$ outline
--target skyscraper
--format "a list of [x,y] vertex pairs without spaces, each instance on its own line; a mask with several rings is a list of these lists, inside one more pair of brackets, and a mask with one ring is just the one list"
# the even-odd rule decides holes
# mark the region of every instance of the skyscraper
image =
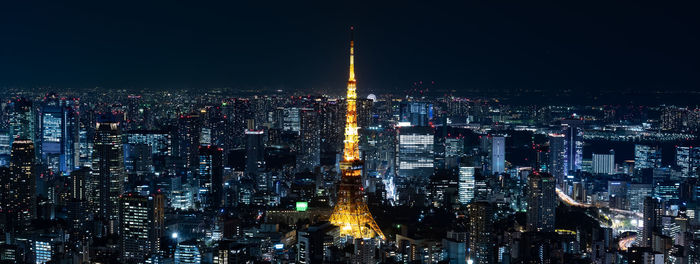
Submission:
[[200,264],[202,257],[196,241],[191,240],[189,241],[185,241],[178,244],[174,253],[174,264]]
[[615,158],[614,151],[612,150],[607,154],[600,154],[592,153],[592,169],[594,174],[615,174]]
[[555,227],[555,217],[557,198],[555,188],[555,180],[550,174],[533,172],[529,177],[528,181],[527,218],[527,227],[528,231],[548,232],[553,232]]
[[676,146],[676,165],[681,169],[682,176],[687,177],[698,177],[698,168],[700,165],[700,148],[696,147],[692,147]]
[[645,197],[643,204],[643,224],[640,242],[641,247],[651,247],[653,240],[653,235],[658,232],[658,223],[660,220],[658,216],[659,205],[659,201],[652,197]]
[[208,185],[208,194],[207,204],[216,208],[223,206],[223,176],[222,149],[215,146],[201,146],[199,150],[199,167],[198,176],[200,180]]
[[74,108],[76,106],[74,101],[58,98],[56,94],[49,94],[41,109],[41,114],[40,125],[41,129],[40,154],[42,160],[49,168],[55,172],[64,172],[68,173],[75,168],[77,161],[77,151],[75,143],[78,142],[78,137],[79,119]]
[[263,140],[264,136],[264,130],[255,130],[252,128],[248,128],[250,129],[245,130],[246,142],[246,158],[245,173],[248,175],[257,175],[263,171],[265,167],[264,152],[264,144]]
[[12,140],[19,138],[26,139],[34,141],[35,133],[35,128],[36,124],[35,119],[35,111],[32,102],[24,98],[18,98],[18,99],[11,101],[10,128],[10,135]]
[[398,170],[398,177],[395,182],[399,201],[407,203],[414,200],[417,193],[421,193],[420,189],[425,188],[430,177],[434,171],[435,156],[434,151],[434,130],[430,127],[417,127],[410,126],[406,127],[397,127],[398,145],[397,160],[396,162]]
[[347,108],[343,160],[340,165],[342,172],[341,182],[338,191],[338,198],[332,214],[329,221],[334,225],[340,227],[340,234],[346,236],[351,236],[355,238],[371,238],[378,237],[385,239],[384,235],[374,220],[367,206],[364,196],[364,188],[361,181],[362,177],[363,163],[360,159],[357,121],[356,102],[357,97],[356,90],[356,83],[354,69],[354,42],[351,37],[350,48],[350,58],[349,77],[347,91]]
[[475,181],[475,167],[474,167],[464,165],[459,167],[459,184],[458,186],[459,202],[464,205],[470,203],[474,197]]
[[661,148],[656,146],[645,145],[635,144],[635,170],[650,168],[656,168],[661,166],[662,159],[662,155]]
[[556,179],[559,186],[563,186],[564,184],[567,173],[566,164],[566,157],[565,138],[565,134],[549,134],[549,160],[548,169],[551,175]]
[[300,139],[300,144],[296,163],[297,171],[303,171],[307,170],[312,171],[315,167],[320,165],[320,133],[318,112],[311,108],[302,108],[300,112],[300,122],[301,124],[299,133]]
[[566,119],[561,121],[565,137],[564,141],[565,149],[565,166],[566,172],[573,172],[581,170],[583,151],[583,121],[578,119]]
[[163,235],[164,221],[164,196],[161,194],[154,194],[147,196],[142,196],[136,193],[129,193],[122,195],[119,199],[119,213],[120,225],[119,230],[120,236],[121,263],[134,262],[141,263],[158,252],[160,244],[160,239]]
[[493,205],[484,201],[478,201],[470,204],[468,208],[470,228],[469,243],[469,257],[468,259],[478,264],[494,263],[495,259],[495,247],[496,249],[494,229],[493,227],[494,215]]
[[34,172],[34,143],[30,140],[18,139],[13,142],[12,148],[10,166],[10,173],[11,177],[7,183],[7,192],[2,194],[5,201],[5,210],[9,215],[14,223],[10,223],[13,228],[21,228],[27,226],[36,215],[36,184]]
[[108,224],[108,229],[110,233],[115,232],[118,221],[118,200],[124,189],[125,174],[124,167],[121,134],[117,123],[113,117],[104,117],[96,126],[93,155],[92,176],[95,185],[93,195],[93,202],[97,209],[98,215],[105,217]]
[[505,136],[494,136],[490,139],[492,140],[491,149],[491,172],[494,176],[505,172]]
[[419,102],[405,101],[400,103],[400,122],[410,123],[411,126],[430,126],[430,121],[433,117],[433,105],[429,103],[423,102]]

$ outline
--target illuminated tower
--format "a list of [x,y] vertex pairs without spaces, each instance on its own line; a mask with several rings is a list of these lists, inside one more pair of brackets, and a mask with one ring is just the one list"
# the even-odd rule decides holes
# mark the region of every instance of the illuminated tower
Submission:
[[[374,220],[365,202],[363,187],[361,182],[363,163],[360,159],[358,144],[358,133],[356,103],[357,98],[356,89],[356,83],[354,71],[354,43],[351,36],[350,47],[350,57],[349,76],[347,92],[347,108],[343,160],[340,164],[342,175],[341,181],[338,192],[338,199],[333,212],[330,218],[330,222],[335,225],[340,227],[340,234],[351,236],[355,238],[373,238],[377,236],[383,239],[385,238],[383,234]],[[353,29],[351,26],[351,34]]]

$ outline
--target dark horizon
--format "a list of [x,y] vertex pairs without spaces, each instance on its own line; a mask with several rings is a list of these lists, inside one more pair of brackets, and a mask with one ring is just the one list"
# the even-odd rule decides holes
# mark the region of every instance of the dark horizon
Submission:
[[88,2],[64,4],[48,2],[41,5],[18,2],[6,3],[0,12],[0,39],[0,87],[52,87],[56,89],[104,87],[108,89],[130,88],[134,89],[165,88],[207,89],[221,87],[264,88],[304,91],[324,90],[342,93],[346,77],[349,26],[356,25],[358,87],[367,92],[407,91],[415,81],[435,82],[435,88],[446,90],[515,90],[522,89],[552,91],[654,91],[658,90],[699,91],[700,83],[696,75],[700,70],[698,20],[694,13],[696,6],[674,3],[663,6],[635,3],[517,3],[499,4],[477,1],[468,3],[431,5],[415,1],[400,4],[384,3],[242,4],[229,3],[217,5],[170,3],[113,4]]

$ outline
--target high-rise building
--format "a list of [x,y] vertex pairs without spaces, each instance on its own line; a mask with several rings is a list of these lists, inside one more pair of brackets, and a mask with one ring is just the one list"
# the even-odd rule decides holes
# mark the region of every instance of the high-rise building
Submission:
[[445,155],[445,168],[455,168],[459,166],[460,159],[464,152],[464,138],[460,137],[455,138],[451,137],[447,137],[449,138],[445,138],[444,144],[445,150],[444,157]]
[[595,174],[606,174],[610,175],[615,173],[615,157],[614,152],[612,149],[609,154],[600,154],[592,153],[592,172]]
[[10,133],[10,131],[6,130],[0,130],[0,166],[5,167],[9,166],[9,162],[11,154],[11,147],[13,139]]
[[300,120],[301,124],[299,133],[300,139],[300,143],[297,154],[296,167],[297,171],[303,171],[307,170],[312,171],[315,167],[320,165],[320,136],[318,112],[312,108],[302,108],[300,112]]
[[286,131],[299,132],[301,127],[300,118],[300,108],[296,107],[288,107],[283,109],[282,128],[282,129]]
[[565,166],[566,172],[573,172],[581,170],[582,165],[583,147],[583,121],[578,119],[566,119],[561,121],[563,129],[565,138],[564,137],[565,153]]
[[202,128],[202,121],[198,113],[192,113],[187,115],[182,115],[178,120],[177,134],[175,142],[175,147],[173,148],[175,156],[182,160],[182,167],[179,168],[184,170],[190,174],[194,174],[198,168],[198,149],[200,145],[200,140]]
[[676,146],[676,164],[680,169],[682,176],[687,177],[698,177],[698,167],[700,167],[700,148],[696,147],[692,147]]
[[89,219],[88,206],[88,191],[90,179],[90,168],[84,167],[73,171],[70,174],[70,197],[66,203],[66,218],[69,223],[69,229],[71,232],[71,236],[77,237],[82,235],[83,236],[88,235],[84,232],[84,228]]
[[464,205],[470,203],[474,197],[475,181],[475,174],[476,168],[474,167],[464,165],[459,167],[459,181],[458,186],[459,202]]
[[405,101],[400,103],[400,122],[408,123],[412,126],[431,126],[430,122],[433,117],[433,107],[432,103],[422,102]]
[[265,152],[264,140],[264,130],[259,130],[248,129],[244,132],[247,139],[246,144],[246,158],[245,173],[248,175],[257,175],[262,172],[265,168],[265,161],[264,156]]
[[491,139],[491,172],[494,176],[505,172],[505,136],[493,136]]
[[640,240],[640,245],[643,247],[652,247],[654,233],[659,233],[659,228],[658,228],[660,220],[659,213],[660,215],[659,201],[652,197],[645,197],[643,204],[643,225]]
[[559,187],[564,185],[567,173],[566,164],[566,157],[565,138],[566,138],[564,134],[549,134],[549,161],[548,168],[549,172],[556,180]]
[[397,127],[398,144],[397,161],[398,173],[398,177],[395,183],[400,201],[408,202],[414,200],[412,197],[421,192],[420,189],[426,186],[430,176],[433,174],[435,157],[434,150],[434,130],[430,127]]
[[161,194],[155,194],[144,196],[134,193],[128,193],[123,195],[119,198],[120,240],[121,262],[125,263],[130,262],[142,263],[147,259],[158,252],[160,245],[160,239],[163,235],[164,227],[164,196]]
[[74,107],[78,107],[72,100],[59,99],[54,93],[47,96],[41,108],[40,123],[41,133],[40,137],[41,141],[40,156],[42,160],[52,171],[68,173],[76,167],[78,162],[78,151],[76,144],[78,141],[79,118]]
[[36,117],[34,108],[32,102],[24,98],[20,98],[11,101],[10,127],[10,134],[12,139],[22,138],[34,141],[35,137],[36,121],[35,122]]
[[371,126],[372,120],[372,109],[374,101],[371,99],[358,98],[356,102],[357,102],[358,127],[361,128],[365,128]]
[[200,146],[199,153],[199,165],[198,176],[201,182],[205,182],[205,187],[207,187],[208,195],[206,204],[216,208],[220,207],[224,205],[223,186],[223,165],[222,160],[223,158],[222,149],[215,146]]
[[118,200],[124,189],[125,175],[121,135],[117,122],[111,117],[104,117],[96,126],[93,154],[92,176],[94,183],[93,192],[91,195],[93,199],[93,203],[96,207],[98,215],[103,216],[108,224],[108,230],[112,233],[116,231],[116,225],[118,222]]
[[557,197],[555,189],[555,180],[551,175],[544,173],[539,173],[533,172],[529,177],[528,181],[527,218],[527,228],[529,231],[548,232],[553,232],[555,227],[555,216],[557,200]]
[[202,256],[195,240],[191,240],[189,241],[185,241],[178,244],[174,253],[174,264],[200,264],[202,261]]
[[493,205],[487,202],[481,201],[471,203],[468,207],[469,219],[470,223],[469,248],[469,259],[468,263],[475,263],[479,264],[486,263],[494,263],[495,259],[495,255],[496,241],[493,227],[494,215]]
[[656,146],[645,145],[635,144],[635,170],[645,169],[650,168],[656,168],[661,166],[662,159],[662,155],[661,148]]
[[643,212],[644,199],[653,195],[653,188],[651,184],[633,183],[629,185],[629,190],[628,197],[630,206],[630,210],[636,212]]
[[340,185],[338,189],[338,195],[337,202],[329,219],[330,223],[340,228],[340,235],[345,236],[350,236],[354,238],[378,238],[385,239],[383,233],[374,220],[367,206],[364,195],[364,186],[362,185],[363,163],[360,158],[359,147],[359,139],[357,121],[356,101],[357,97],[354,67],[354,42],[351,36],[350,49],[350,58],[349,77],[347,89],[347,106],[343,160],[340,164],[342,176]]
[[7,189],[2,195],[4,202],[4,211],[10,215],[11,223],[12,228],[22,228],[29,225],[31,221],[36,215],[36,183],[34,171],[35,162],[34,143],[30,140],[20,139],[16,139],[12,146],[10,165],[10,178],[6,183]]
[[319,126],[321,142],[321,151],[325,153],[337,153],[341,151],[343,144],[343,135],[345,116],[344,105],[339,100],[329,99],[320,104],[320,122]]

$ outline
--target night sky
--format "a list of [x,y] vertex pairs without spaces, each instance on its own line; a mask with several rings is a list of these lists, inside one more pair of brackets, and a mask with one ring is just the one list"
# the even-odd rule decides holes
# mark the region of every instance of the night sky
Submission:
[[698,4],[665,1],[642,4],[624,1],[557,1],[532,3],[528,1],[414,1],[379,1],[365,2],[335,1],[313,2],[305,1],[226,3],[203,1],[84,1],[67,4],[56,1],[3,1],[0,5],[0,87],[54,87],[58,89],[95,87],[116,88],[179,88],[250,87],[340,91],[344,89],[347,72],[348,27],[356,25],[356,63],[359,90],[376,92],[405,90],[415,81],[434,81],[436,87],[459,90],[474,89],[533,89],[612,90],[623,89],[700,91],[700,9]]

